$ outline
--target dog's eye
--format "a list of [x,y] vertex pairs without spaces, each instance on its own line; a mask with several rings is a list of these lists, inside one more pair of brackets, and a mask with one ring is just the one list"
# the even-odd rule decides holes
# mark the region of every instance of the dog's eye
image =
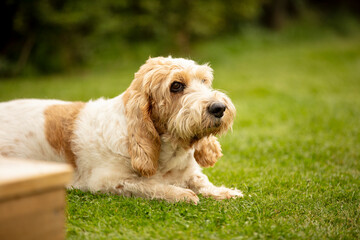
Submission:
[[206,79],[203,79],[201,80],[203,84],[204,83],[206,82]]
[[173,82],[170,88],[170,91],[176,93],[183,91],[185,86],[183,83],[179,82]]

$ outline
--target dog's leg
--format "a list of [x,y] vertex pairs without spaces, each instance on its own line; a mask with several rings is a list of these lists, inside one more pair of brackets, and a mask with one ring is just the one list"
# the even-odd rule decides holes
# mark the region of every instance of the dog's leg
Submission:
[[200,194],[201,194],[205,197],[212,197],[217,200],[227,199],[239,197],[243,197],[243,195],[241,191],[236,189],[231,189],[221,186],[222,187],[217,187],[215,186],[209,181],[207,176],[202,173],[197,173],[193,175],[192,175],[188,181],[188,185],[190,189],[192,189],[195,193]]
[[161,199],[165,200],[169,202],[175,202],[182,201],[191,202],[197,204],[199,200],[198,196],[191,190],[171,185],[162,184],[158,182],[145,181],[141,181],[137,180],[138,181],[124,181],[116,185],[114,189],[118,194],[126,196],[133,196],[146,198],[151,199]]
[[[164,184],[158,181],[160,180],[140,178],[135,177],[135,178],[124,179],[120,178],[115,174],[111,174],[111,170],[107,171],[98,171],[91,177],[86,181],[75,183],[72,187],[84,190],[88,190],[94,193],[99,192],[108,193],[108,192],[129,197],[131,196],[147,198],[148,199],[161,199],[165,200],[169,202],[176,202],[181,201],[192,202],[196,204],[199,200],[198,196],[191,190],[171,185]],[[103,175],[104,172],[108,173],[107,175]]]

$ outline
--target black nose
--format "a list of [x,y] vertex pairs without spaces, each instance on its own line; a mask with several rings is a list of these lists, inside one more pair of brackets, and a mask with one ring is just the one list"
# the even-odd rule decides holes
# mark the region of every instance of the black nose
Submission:
[[220,102],[214,102],[216,103],[212,103],[208,108],[208,111],[209,113],[217,118],[219,118],[223,117],[224,113],[224,112],[226,109],[226,105]]

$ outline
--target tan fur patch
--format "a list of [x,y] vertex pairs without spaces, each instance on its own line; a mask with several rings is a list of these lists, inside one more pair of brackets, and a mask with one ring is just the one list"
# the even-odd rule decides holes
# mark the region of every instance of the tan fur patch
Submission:
[[195,151],[194,156],[199,165],[203,167],[207,167],[214,166],[218,159],[222,156],[221,149],[220,145],[215,136],[208,136],[210,137],[205,137],[201,139],[197,142],[195,144]]
[[76,157],[72,150],[72,145],[73,133],[75,126],[75,121],[80,111],[86,104],[82,102],[74,102],[67,104],[52,105],[45,109],[44,113],[45,117],[45,132],[46,138],[50,145],[59,153],[63,153],[69,163],[76,167],[76,162],[75,164]]
[[6,157],[14,155],[15,152],[14,151],[13,152],[14,148],[13,146],[0,146],[0,156]]
[[35,136],[34,132],[29,131],[25,136],[28,138],[30,138]]

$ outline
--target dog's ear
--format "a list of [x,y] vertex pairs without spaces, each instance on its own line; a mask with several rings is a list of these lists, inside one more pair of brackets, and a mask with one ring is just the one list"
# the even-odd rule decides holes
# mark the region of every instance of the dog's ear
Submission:
[[127,129],[128,131],[128,149],[131,160],[132,167],[142,175],[145,176],[150,176],[155,174],[158,166],[158,161],[160,149],[160,138],[151,119],[151,105],[149,97],[139,93],[133,92],[126,104]]
[[216,137],[211,135],[212,136],[205,137],[196,142],[194,146],[195,149],[194,156],[198,164],[203,167],[207,167],[214,166],[218,159],[222,156],[220,143],[218,141]]
[[158,166],[158,161],[161,145],[159,133],[157,131],[151,118],[152,110],[152,99],[150,90],[153,78],[154,67],[150,58],[140,69],[135,75],[135,78],[130,86],[124,94],[123,99],[125,105],[127,122],[128,138],[128,149],[131,160],[132,167],[142,175],[148,177],[155,174]]

